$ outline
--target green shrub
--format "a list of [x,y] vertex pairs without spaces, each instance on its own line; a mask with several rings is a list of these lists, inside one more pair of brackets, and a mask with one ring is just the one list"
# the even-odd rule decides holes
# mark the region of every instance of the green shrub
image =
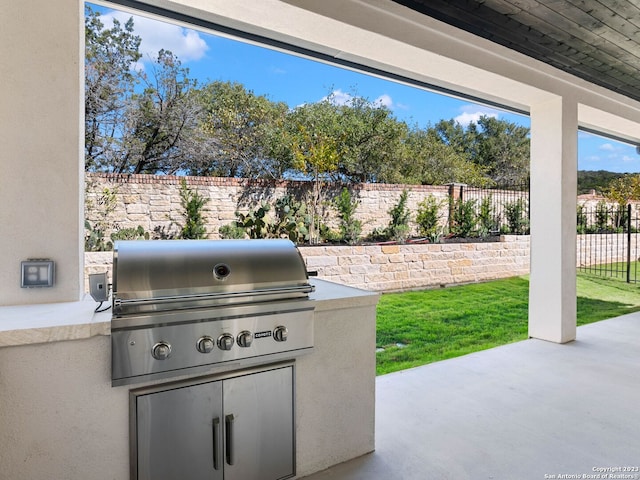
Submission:
[[457,237],[470,237],[476,228],[477,220],[475,209],[476,201],[475,199],[463,200],[462,198],[458,198],[455,203],[453,210],[453,223],[451,226],[451,233]]
[[578,204],[576,209],[577,219],[577,234],[583,234],[587,233],[587,217],[584,205]]
[[505,203],[504,207],[505,215],[508,227],[508,233],[515,234],[528,234],[529,221],[526,209],[526,203],[524,199],[521,198],[513,202]]
[[183,216],[185,220],[184,224],[181,229],[180,237],[184,239],[201,239],[206,238],[206,230],[203,216],[204,208],[209,199],[202,196],[197,192],[188,188],[184,178],[181,183],[180,191],[181,205],[183,209]]
[[493,233],[499,232],[500,228],[500,216],[494,213],[493,201],[492,194],[483,198],[480,204],[477,221],[478,225],[478,233],[480,237],[485,237]]
[[388,231],[387,227],[383,228],[377,227],[365,237],[365,241],[376,242],[381,242],[389,240]]
[[404,243],[410,235],[410,228],[409,224],[410,218],[410,211],[407,206],[408,196],[408,190],[403,190],[400,196],[397,204],[388,211],[391,218],[387,228],[387,237],[400,243]]
[[430,241],[435,242],[439,241],[444,232],[444,227],[439,223],[442,218],[441,209],[444,203],[431,194],[426,199],[419,203],[416,218],[420,235],[427,237]]
[[347,188],[343,188],[341,192],[333,201],[333,205],[337,212],[340,223],[339,227],[340,231],[339,239],[351,245],[357,243],[362,232],[362,221],[355,219],[355,212],[360,202],[352,198],[351,194]]
[[235,222],[224,225],[219,228],[219,233],[222,239],[241,239],[245,238],[245,230]]
[[119,229],[111,234],[111,240],[114,242],[118,240],[148,240],[150,237],[149,233],[145,231],[141,225],[136,227],[124,228]]

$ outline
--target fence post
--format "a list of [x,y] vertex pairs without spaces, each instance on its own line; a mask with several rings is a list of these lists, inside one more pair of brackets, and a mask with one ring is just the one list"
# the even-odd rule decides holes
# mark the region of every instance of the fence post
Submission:
[[626,280],[627,283],[631,283],[630,275],[631,263],[631,205],[630,202],[627,206],[626,231],[627,229],[627,259]]

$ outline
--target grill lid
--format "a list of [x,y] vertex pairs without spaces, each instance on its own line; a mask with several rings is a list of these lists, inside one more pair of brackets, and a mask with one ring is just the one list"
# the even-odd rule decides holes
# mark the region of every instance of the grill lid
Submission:
[[113,273],[113,309],[116,316],[137,313],[152,312],[220,305],[249,303],[307,297],[314,288],[308,282],[308,276],[304,262],[297,248],[291,241],[282,239],[263,240],[187,240],[117,241],[114,248]]

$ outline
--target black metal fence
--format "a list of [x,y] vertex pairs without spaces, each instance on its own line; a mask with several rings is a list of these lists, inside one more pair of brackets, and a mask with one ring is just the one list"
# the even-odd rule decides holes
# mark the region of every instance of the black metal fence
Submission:
[[613,206],[600,201],[596,206],[589,208],[579,204],[577,211],[577,223],[578,243],[577,247],[578,265],[578,270],[596,275],[621,279],[629,283],[638,281],[638,243],[639,219],[638,210],[629,205],[623,206]]
[[521,184],[505,184],[489,188],[483,188],[457,184],[450,185],[449,197],[450,203],[449,222],[455,221],[456,208],[461,209],[466,208],[474,211],[478,229],[489,235],[508,234],[530,234],[530,223],[529,182]]

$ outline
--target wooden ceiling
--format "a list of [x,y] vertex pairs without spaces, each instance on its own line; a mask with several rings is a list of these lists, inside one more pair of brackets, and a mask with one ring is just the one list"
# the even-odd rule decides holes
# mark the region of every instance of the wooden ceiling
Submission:
[[409,8],[544,62],[593,83],[640,101],[640,3],[636,0],[392,0]]

